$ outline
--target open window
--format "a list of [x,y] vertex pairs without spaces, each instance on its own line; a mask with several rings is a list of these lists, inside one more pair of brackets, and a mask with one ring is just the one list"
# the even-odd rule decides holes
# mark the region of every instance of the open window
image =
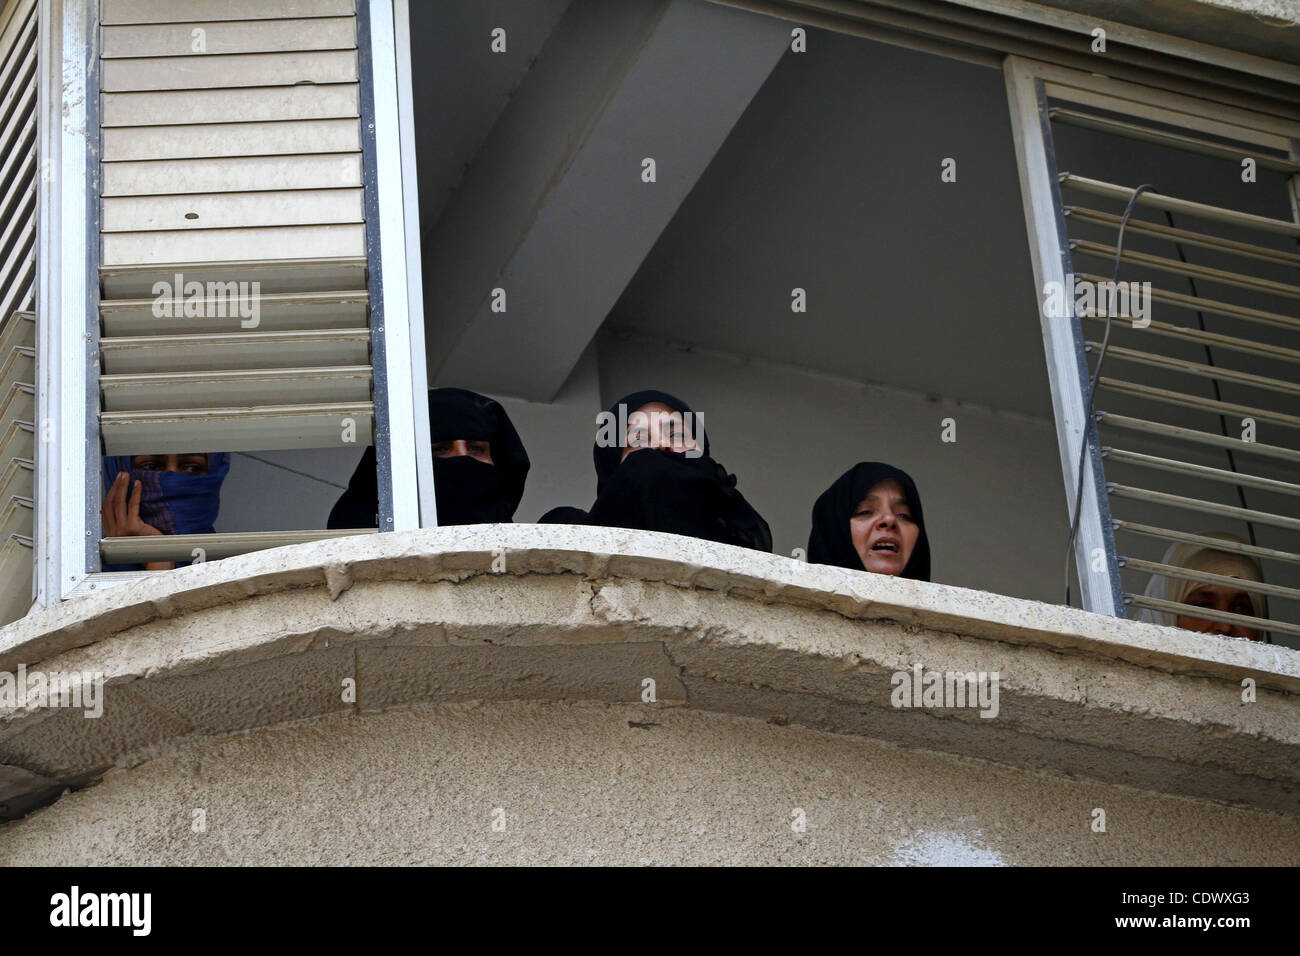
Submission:
[[[413,70],[431,381],[483,391],[507,405],[535,463],[517,520],[532,521],[555,505],[589,506],[596,488],[590,462],[595,413],[638,388],[663,387],[702,411],[714,452],[772,528],[776,553],[793,556],[807,547],[812,503],[842,472],[859,460],[887,460],[912,474],[921,489],[937,581],[1059,603],[1067,532],[1049,383],[1034,302],[1021,293],[1033,284],[1000,58],[957,59],[711,3],[615,4],[556,2],[471,10],[459,4],[412,4],[413,35],[425,38]],[[492,50],[497,28],[504,30],[504,53]]]
[[[1047,305],[1054,287],[1067,293],[1042,317],[1067,486],[1083,481],[1083,513],[1077,551],[1089,609],[1176,613],[1180,608],[1148,588],[1152,577],[1232,586],[1234,580],[1163,563],[1173,545],[1201,545],[1246,555],[1262,564],[1265,582],[1250,587],[1268,600],[1269,618],[1203,607],[1196,616],[1295,640],[1300,633],[1300,526],[1296,505],[1300,490],[1300,319],[1297,314],[1300,225],[1296,204],[1299,122],[1011,57],[1007,75],[1038,287]],[[1108,311],[1111,330],[1091,418],[1084,418],[1087,391],[1106,337]],[[1125,207],[1144,183],[1125,230],[1117,287],[1112,286],[1119,228]],[[1085,472],[1075,472],[1086,433]],[[1205,535],[1230,533],[1236,541]]]
[[[51,134],[49,154],[62,171],[58,269],[49,279],[48,313],[62,319],[44,347],[54,470],[43,576],[46,600],[120,580],[95,574],[100,568],[184,564],[339,535],[419,526],[411,355],[401,172],[393,156],[400,147],[391,5],[349,0],[312,0],[291,4],[224,2],[178,4],[99,0],[65,7],[68,21],[53,50],[85,90],[62,90],[64,114]],[[112,470],[157,467],[162,459],[189,453],[230,455],[213,530],[180,527],[157,535],[106,535],[99,508]],[[325,529],[330,511],[368,445],[377,450],[375,519],[356,528]],[[397,175],[379,175],[392,162]]]

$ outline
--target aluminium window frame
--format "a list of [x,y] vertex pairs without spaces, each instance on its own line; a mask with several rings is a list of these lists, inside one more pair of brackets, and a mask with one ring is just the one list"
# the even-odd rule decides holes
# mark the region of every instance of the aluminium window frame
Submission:
[[97,444],[98,431],[88,386],[97,335],[90,319],[97,309],[98,203],[89,199],[99,193],[92,177],[98,177],[97,135],[89,135],[97,123],[98,60],[94,40],[98,30],[93,0],[39,0],[38,141],[39,184],[37,238],[37,407],[35,553],[35,606],[47,607],[71,595],[87,576],[97,522],[86,486],[91,434]]
[[[399,158],[398,169],[394,176],[401,184],[402,220],[404,233],[410,344],[410,359],[413,403],[415,468],[420,529],[438,525],[432,459],[428,402],[414,398],[426,394],[428,385],[423,299],[422,257],[411,57],[410,0],[392,0],[387,12],[391,18],[395,76],[398,148],[391,153]],[[387,7],[387,0],[370,0],[376,7]],[[381,9],[371,20],[384,16]]]
[[[137,579],[137,572],[98,572],[100,440],[97,393],[90,388],[98,373],[100,223],[99,36],[98,0],[38,0],[40,23],[38,83],[37,365],[37,448],[34,607],[48,607],[74,595]],[[418,216],[411,213],[415,206],[413,123],[411,119],[409,41],[399,46],[396,23],[406,24],[406,0],[357,0],[358,58],[364,174],[367,180],[367,253],[374,310],[371,324],[376,388],[383,388],[385,401],[376,402],[375,443],[380,465],[380,531],[406,531],[434,523],[431,458],[417,454],[418,433],[428,446],[427,402],[413,400],[425,385]],[[415,269],[407,267],[412,248],[417,252]]]
[[[1004,60],[1004,72],[1037,294],[1053,281],[1064,287],[1066,275],[1073,273],[1048,111],[1050,98],[1087,105],[1135,118],[1143,118],[1200,132],[1211,132],[1298,155],[1300,123],[1215,102],[1183,93],[1142,85],[1010,55]],[[1066,317],[1049,320],[1038,300],[1070,520],[1080,479],[1083,483],[1082,514],[1074,555],[1084,609],[1119,617],[1126,616],[1096,418],[1084,420],[1089,376],[1081,326],[1072,296],[1066,295]],[[1289,189],[1293,213],[1300,223],[1300,207],[1297,203],[1300,176],[1292,176]],[[1086,438],[1089,447],[1082,474],[1077,474],[1081,442]],[[1105,565],[1098,570],[1092,557],[1100,551]]]

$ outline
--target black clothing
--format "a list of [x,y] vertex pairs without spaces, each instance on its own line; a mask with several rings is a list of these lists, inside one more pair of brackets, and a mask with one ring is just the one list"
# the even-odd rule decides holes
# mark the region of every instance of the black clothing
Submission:
[[850,528],[850,521],[856,507],[876,484],[889,479],[896,479],[901,486],[919,531],[911,557],[899,577],[930,581],[930,551],[919,494],[911,477],[893,466],[878,462],[861,462],[849,469],[817,499],[812,512],[812,529],[808,546],[808,562],[829,565],[864,571],[862,559],[853,545]]
[[[428,390],[431,443],[461,440],[490,442],[492,465],[467,456],[432,459],[438,525],[510,522],[521,499],[530,463],[523,445],[506,412],[498,402],[468,390],[456,388],[439,388]],[[346,490],[331,511],[327,525],[329,529],[377,527],[378,499],[375,450],[373,445],[366,450]]]
[[[736,488],[736,478],[710,457],[707,436],[700,427],[696,430],[702,453],[690,458],[689,454],[649,448],[636,449],[620,462],[625,446],[626,434],[617,434],[614,441],[597,441],[593,447],[593,460],[598,479],[597,497],[589,512],[570,507],[555,508],[543,515],[540,523],[569,523],[673,533],[770,552],[772,544],[769,527]],[[630,415],[648,403],[659,402],[684,415],[695,415],[687,404],[666,393],[649,390],[627,396],[607,413],[622,426]],[[626,410],[621,417],[618,413],[621,405]]]

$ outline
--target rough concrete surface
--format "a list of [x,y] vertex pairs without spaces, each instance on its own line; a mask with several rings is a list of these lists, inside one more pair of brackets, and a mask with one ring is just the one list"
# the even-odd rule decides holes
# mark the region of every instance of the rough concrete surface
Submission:
[[[76,793],[0,832],[0,864],[325,864],[477,863],[484,864],[1179,864],[1294,865],[1300,861],[1300,820],[1268,813],[1208,805],[1119,787],[1032,773],[750,719],[664,706],[518,702],[419,706],[376,715],[338,716],[223,738],[191,741],[134,770],[112,773],[97,787]],[[1091,830],[1096,808],[1106,811],[1106,833]],[[195,832],[195,810],[204,810],[204,832]]]
[[[0,812],[21,819],[0,831],[0,859],[27,860],[38,844],[47,859],[177,861],[225,859],[191,838],[189,814],[200,807],[222,820],[233,860],[381,860],[830,861],[1295,862],[1300,804],[1300,653],[940,585],[845,571],[669,535],[558,526],[475,526],[315,542],[145,577],[38,613],[0,630],[0,667],[101,673],[106,681],[103,717],[32,704],[0,712]],[[974,707],[894,707],[895,676],[919,664],[927,671],[999,673],[998,714],[985,719]],[[483,800],[522,816],[519,831],[480,833]],[[821,806],[800,843],[782,843],[793,807]],[[423,841],[356,834],[364,820]],[[1107,810],[1107,833],[1091,832],[1093,808]],[[679,819],[699,840],[669,838]],[[1110,806],[1121,807],[1126,829],[1117,831]]]

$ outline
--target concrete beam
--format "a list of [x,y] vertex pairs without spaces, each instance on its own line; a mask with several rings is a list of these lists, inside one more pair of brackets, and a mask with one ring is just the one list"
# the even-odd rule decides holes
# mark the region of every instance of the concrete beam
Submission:
[[[636,270],[789,44],[788,24],[695,0],[647,3],[604,0],[574,0],[543,49],[533,70],[512,100],[424,245],[428,357],[432,380],[535,401],[551,401]],[[505,289],[506,313],[492,311],[492,289]],[[655,159],[656,182],[642,182],[642,161]]]
[[[667,534],[553,525],[498,525],[441,528],[319,541],[158,573],[41,611],[0,629],[0,671],[100,674],[104,680],[100,718],[34,698],[0,710],[1,820],[118,766],[132,766],[181,738],[216,737],[307,719],[365,713],[414,704],[535,700],[626,704],[640,701],[645,677],[655,679],[660,705],[766,721],[1167,794],[1297,815],[1300,810],[1300,651],[1129,621],[950,586],[862,573]],[[997,713],[966,707],[898,706],[895,679],[919,665],[929,672],[999,674]],[[347,678],[355,679],[355,700],[339,694]],[[1253,697],[1242,699],[1246,678],[1254,682]]]

